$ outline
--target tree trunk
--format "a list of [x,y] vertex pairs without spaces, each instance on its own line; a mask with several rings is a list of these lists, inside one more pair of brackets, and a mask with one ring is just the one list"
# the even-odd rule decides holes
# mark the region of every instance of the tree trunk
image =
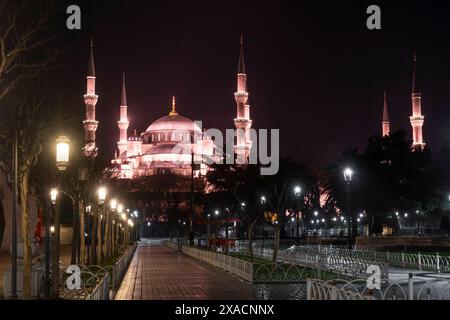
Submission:
[[276,265],[278,252],[280,240],[280,228],[279,226],[275,226],[274,229],[274,235],[273,252],[272,263],[273,267]]
[[84,201],[80,200],[78,208],[79,218],[79,239],[80,247],[79,256],[80,264],[86,264],[86,256],[85,235],[85,226],[84,205]]
[[102,261],[102,222],[101,211],[99,210],[97,217],[97,244],[96,248],[97,264],[99,264],[100,265]]
[[227,218],[226,224],[225,228],[226,226],[225,234],[226,232],[226,239],[225,250],[225,254],[228,255],[229,251],[229,241],[228,243],[229,239],[229,219]]
[[97,233],[96,228],[97,224],[96,219],[96,215],[92,214],[89,214],[90,226],[90,264],[96,264],[97,260],[96,253]]
[[74,201],[73,202],[73,212],[74,212],[72,219],[72,235],[71,256],[71,264],[73,265],[77,264],[78,242],[78,215],[74,213],[78,212],[79,212],[79,200],[78,196],[76,196]]
[[216,227],[213,234],[213,251],[216,252],[216,251],[217,247],[216,249],[217,234],[217,227]]
[[110,230],[110,214],[105,212],[105,217],[104,215],[105,220],[105,224],[104,241],[103,248],[104,256],[108,259],[110,256],[111,245],[110,242],[111,237]]
[[32,258],[31,247],[31,243],[30,238],[31,238],[28,200],[29,192],[29,172],[24,172],[22,180],[19,185],[20,198],[21,216],[21,226],[23,245],[23,298],[28,299],[31,295]]

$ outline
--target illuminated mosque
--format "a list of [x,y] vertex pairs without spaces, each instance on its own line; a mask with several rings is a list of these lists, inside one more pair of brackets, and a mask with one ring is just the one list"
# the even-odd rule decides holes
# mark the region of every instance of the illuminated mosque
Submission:
[[[132,134],[128,133],[129,122],[127,114],[128,109],[124,74],[122,82],[122,92],[120,104],[120,115],[118,123],[119,135],[115,157],[111,162],[116,169],[116,176],[121,179],[132,179],[169,173],[184,176],[191,175],[194,169],[194,176],[204,175],[208,169],[205,157],[209,157],[213,159],[220,156],[211,137],[207,136],[200,126],[195,122],[179,113],[176,103],[176,98],[172,96],[172,103],[170,112],[150,124],[144,132],[139,133],[135,130]],[[237,130],[234,148],[235,157],[248,160],[252,143],[250,137],[250,130],[252,123],[250,116],[250,107],[248,103],[247,76],[245,71],[243,41],[241,36],[238,70],[237,75],[237,89],[234,95],[237,107],[236,117],[233,122]],[[87,80],[87,92],[84,96],[86,108],[86,118],[83,122],[85,134],[84,154],[89,158],[95,157],[98,151],[95,144],[95,138],[98,122],[95,118],[95,107],[98,100],[95,90],[96,77],[94,64],[93,47],[91,42],[91,47]],[[193,167],[193,163],[200,164]]]

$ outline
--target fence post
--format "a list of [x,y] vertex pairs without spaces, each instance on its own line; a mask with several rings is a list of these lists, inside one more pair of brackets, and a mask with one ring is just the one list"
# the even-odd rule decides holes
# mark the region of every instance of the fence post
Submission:
[[316,255],[316,259],[317,271],[317,278],[320,279],[321,279],[321,267],[319,259],[319,255]]
[[413,279],[413,275],[414,274],[410,273],[409,274],[408,282],[409,300],[414,300],[414,288]]
[[440,273],[440,260],[439,262],[440,258],[438,251],[436,254],[437,268],[437,272]]
[[405,268],[404,251],[403,253],[403,250],[401,254],[402,264],[403,268]]
[[419,271],[420,270],[422,270],[421,263],[421,255],[419,251],[418,256]]
[[308,278],[307,281],[307,300],[312,300],[312,288],[311,279]]

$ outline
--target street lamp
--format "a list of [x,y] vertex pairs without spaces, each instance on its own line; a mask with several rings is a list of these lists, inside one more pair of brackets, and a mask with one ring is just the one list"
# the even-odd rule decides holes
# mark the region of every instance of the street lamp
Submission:
[[300,244],[300,234],[299,227],[300,229],[299,213],[301,197],[301,187],[297,185],[297,186],[294,187],[294,195],[297,200],[296,220],[297,221],[296,230],[297,228],[296,236],[297,240],[296,242],[298,247]]
[[117,211],[120,215],[121,213],[122,215],[123,209],[124,208],[122,204],[118,204],[117,207]]
[[350,214],[350,185],[352,178],[353,174],[353,170],[350,168],[346,168],[344,171],[344,179],[346,182],[347,203],[347,213],[349,221],[348,228],[348,243],[349,249],[351,249],[352,243],[353,233],[352,235],[353,227],[353,220]]
[[112,199],[111,199],[110,203],[110,207],[113,212],[116,211],[117,207],[118,204],[116,199],[114,198]]
[[265,196],[261,196],[260,201],[262,202],[260,203],[264,205],[265,204],[267,200]]
[[70,140],[65,136],[60,136],[56,141],[56,165],[58,169],[58,170],[63,171],[67,169],[69,162],[69,146]]
[[217,216],[219,215],[219,210],[215,210],[214,214]]
[[98,188],[98,201],[99,205],[103,204],[104,203],[106,198],[106,194],[107,192],[105,187],[103,186],[102,186]]
[[[59,261],[60,231],[60,207],[61,209],[60,201],[56,202],[56,208],[54,218],[54,230],[55,228],[54,237],[54,256],[52,269],[53,273],[52,277],[53,291],[53,295],[58,299],[59,291]],[[60,190],[62,190],[62,178],[61,173],[65,171],[69,165],[70,157],[69,151],[70,149],[69,145],[70,141],[66,136],[59,136],[56,140],[56,166],[59,173],[58,178],[58,182]]]
[[262,195],[260,198],[260,202],[262,211],[262,217],[263,217],[261,221],[262,223],[262,230],[263,232],[262,237],[263,243],[264,245],[265,237],[265,208],[264,208],[267,201],[267,200],[266,196]]

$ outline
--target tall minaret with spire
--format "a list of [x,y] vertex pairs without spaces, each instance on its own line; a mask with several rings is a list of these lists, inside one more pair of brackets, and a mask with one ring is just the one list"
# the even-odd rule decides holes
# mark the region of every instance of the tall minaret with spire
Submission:
[[125,73],[123,73],[122,90],[121,100],[120,107],[120,120],[118,121],[118,125],[120,134],[119,136],[119,140],[117,144],[119,150],[119,154],[122,154],[127,151],[127,130],[129,126],[129,122],[127,116],[127,101],[126,96],[125,77]]
[[91,40],[89,63],[87,78],[87,92],[84,96],[84,100],[86,107],[86,116],[83,122],[85,134],[85,144],[83,150],[85,156],[93,160],[97,155],[98,148],[97,148],[95,143],[96,139],[96,131],[98,126],[98,122],[95,117],[95,107],[98,100],[98,96],[95,91],[95,83],[96,79],[93,52],[93,41]]
[[386,91],[384,91],[384,105],[383,109],[382,128],[382,135],[383,137],[389,135],[390,131],[390,123],[388,110],[387,101]]
[[245,68],[244,60],[243,39],[243,35],[241,35],[240,46],[240,52],[237,79],[237,92],[234,94],[237,105],[237,116],[234,120],[234,123],[237,130],[237,141],[235,147],[235,151],[238,164],[243,164],[248,162],[252,142],[250,138],[250,129],[253,121],[250,118],[250,106],[248,103],[247,79]]
[[414,53],[413,64],[413,69],[412,92],[412,116],[410,116],[410,120],[412,128],[413,142],[413,148],[420,148],[420,149],[424,148],[425,144],[423,140],[423,134],[422,129],[424,122],[424,117],[421,112],[421,93],[417,91],[416,84],[416,53]]

